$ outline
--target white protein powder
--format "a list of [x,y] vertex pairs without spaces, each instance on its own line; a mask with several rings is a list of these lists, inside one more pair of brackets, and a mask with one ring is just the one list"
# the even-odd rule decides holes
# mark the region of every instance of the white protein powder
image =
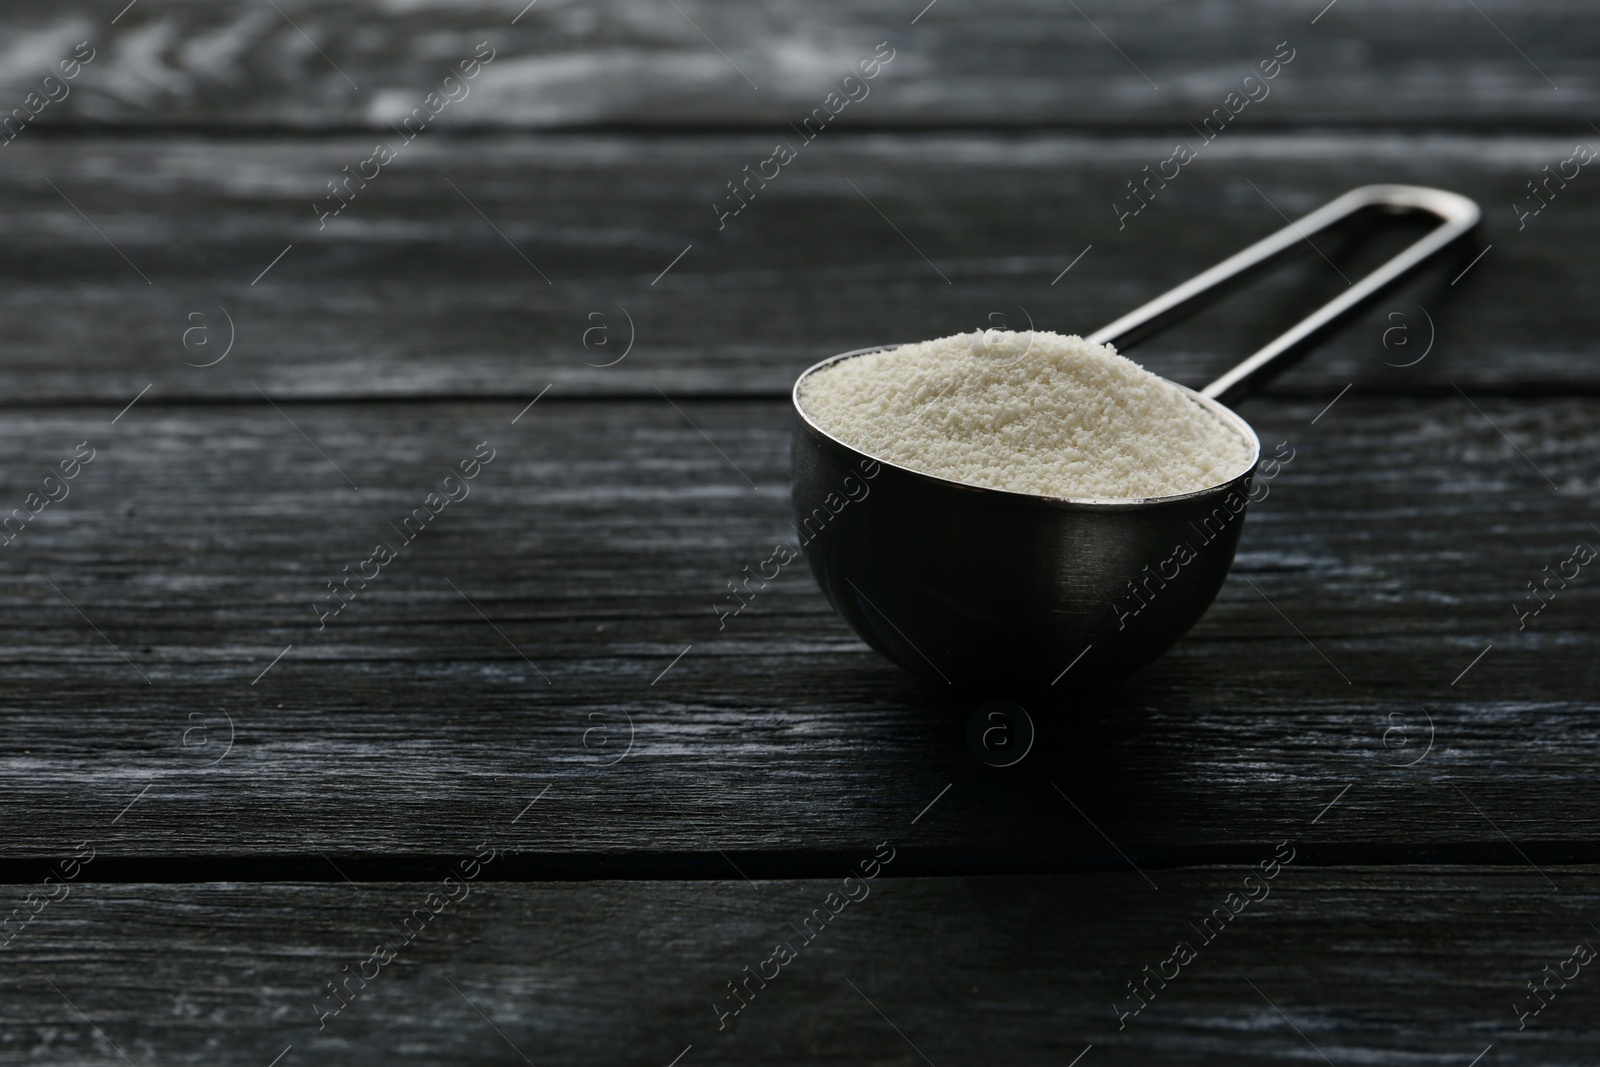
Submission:
[[1183,494],[1219,485],[1245,472],[1251,461],[1253,447],[1240,433],[1171,384],[1105,346],[1046,331],[983,331],[952,336],[845,359],[805,378],[800,393],[801,408],[820,429],[860,452],[916,471],[970,485],[1052,497],[1107,499],[1135,499]]

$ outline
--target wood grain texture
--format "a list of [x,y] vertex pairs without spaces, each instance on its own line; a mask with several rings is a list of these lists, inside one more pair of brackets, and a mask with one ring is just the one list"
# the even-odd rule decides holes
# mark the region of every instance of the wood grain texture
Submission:
[[[1595,192],[1582,172],[1520,223],[1529,183],[1570,156],[1600,110],[1600,29],[1570,1],[1228,3],[762,4],[70,2],[0,6],[0,115],[84,39],[98,50],[70,93],[0,145],[0,518],[86,441],[96,458],[1,550],[0,833],[0,1063],[674,1063],[1585,1063],[1599,1035],[1587,973],[1519,1030],[1529,982],[1592,942],[1600,821],[1593,780],[1599,587],[1590,565],[1529,616],[1529,585],[1600,534],[1596,521]],[[984,767],[964,740],[974,701],[916,683],[861,645],[795,563],[720,630],[725,585],[787,541],[788,388],[801,368],[840,350],[995,325],[1090,330],[1347,188],[1378,180],[1442,185],[1483,203],[1484,231],[1243,408],[1266,442],[1296,450],[1249,521],[1233,576],[1194,632],[1141,674],[1093,694],[1030,705],[1039,738],[1018,767]],[[1198,386],[1341,289],[1378,254],[1337,233],[1289,267],[1135,353],[1159,373]],[[714,1006],[881,841],[896,845],[894,865],[723,1032]],[[725,226],[715,207],[879,40],[897,49],[882,77]],[[1136,217],[1122,195],[1283,40],[1294,63]],[[1127,981],[1160,964],[1280,841],[1296,861],[1124,1029]],[[482,41],[496,53],[480,78],[323,226],[329,188]],[[502,853],[350,1006],[317,1028],[328,986],[401,932],[445,872],[483,841]],[[324,628],[313,606],[482,442],[495,460]],[[82,841],[97,851],[69,892],[17,931],[33,890]]]
[[[79,886],[45,911],[9,948],[0,1017],[0,1063],[93,1064],[136,1062],[266,1065],[291,1046],[283,1064],[482,1063],[667,1064],[692,1045],[680,1063],[1066,1063],[1092,1045],[1084,1064],[1323,1062],[1467,1063],[1492,1045],[1486,1064],[1590,1064],[1596,1031],[1594,974],[1584,967],[1521,1032],[1513,1006],[1533,1001],[1524,983],[1569,959],[1577,942],[1592,943],[1593,868],[1533,870],[1411,868],[1327,870],[1288,865],[1208,944],[1194,931],[1272,848],[1246,866],[1165,873],[1156,892],[1134,874],[936,879],[881,878],[807,942],[795,931],[845,876],[799,882],[482,884],[440,913],[368,985],[318,1032],[319,1009],[337,1006],[325,983],[357,972],[379,942],[402,945],[399,926],[440,882],[368,885]],[[781,940],[799,953],[720,1033],[714,1002],[735,1006],[725,984],[755,970]],[[1199,952],[1120,1032],[1114,1004],[1134,1006],[1125,984],[1157,969],[1182,939]]]
[[1591,119],[1600,96],[1596,28],[1572,0],[1485,0],[1474,6],[1368,0],[1282,4],[1267,0],[1195,5],[1168,0],[1070,5],[1024,0],[979,5],[766,1],[754,4],[606,2],[384,3],[195,3],[184,0],[141,0],[132,10],[75,0],[47,8],[9,2],[0,12],[11,33],[0,76],[16,104],[77,41],[90,40],[99,52],[69,96],[40,115],[39,124],[274,126],[306,131],[359,125],[381,130],[414,107],[481,41],[497,52],[458,111],[441,119],[454,126],[554,127],[606,123],[665,127],[783,123],[808,113],[879,41],[890,41],[897,57],[851,121],[882,125],[1071,125],[1118,129],[1135,122],[1180,126],[1208,113],[1284,40],[1296,54],[1253,119],[1271,123],[1447,124]]
[[[721,232],[711,205],[742,166],[766,157],[768,138],[510,137],[417,141],[321,231],[311,205],[328,179],[372,150],[368,139],[282,141],[181,139],[17,141],[0,179],[0,223],[8,232],[0,310],[8,332],[0,389],[6,403],[126,402],[150,384],[150,399],[296,397],[504,397],[521,405],[553,382],[556,395],[785,395],[800,370],[837,351],[1005,324],[1078,332],[1096,328],[1276,228],[1352,186],[1381,180],[1436,184],[1477,197],[1488,216],[1481,242],[1384,300],[1274,387],[1280,396],[1330,396],[1353,382],[1357,392],[1453,395],[1452,382],[1473,391],[1566,393],[1600,385],[1592,344],[1600,323],[1590,289],[1600,225],[1600,188],[1583,173],[1520,231],[1512,206],[1541,167],[1569,156],[1572,144],[1559,138],[1387,137],[1311,134],[1222,136],[1121,230],[1111,207],[1128,179],[1172,152],[1168,139],[1036,136],[822,136]],[[1344,287],[1373,257],[1332,237],[1280,270],[1136,352],[1152,368],[1186,384],[1203,384]],[[1400,228],[1367,250],[1393,248],[1416,231]],[[1449,284],[1486,243],[1493,248],[1454,285]]]
[[[781,852],[846,849],[908,822],[949,784],[953,789],[920,823],[930,850],[1059,867],[1177,863],[1268,839],[1351,788],[1309,841],[1332,849],[1457,847],[1487,862],[1517,858],[1495,829],[1572,857],[1600,834],[1600,811],[1586,785],[1596,746],[1596,582],[1587,569],[1519,633],[1512,603],[1592,529],[1596,401],[1345,398],[1336,404],[1260,401],[1244,408],[1265,441],[1297,450],[1247,524],[1235,571],[1208,615],[1176,649],[1135,677],[1092,696],[1036,708],[1038,751],[1010,772],[982,767],[964,747],[970,703],[915,683],[853,638],[796,563],[720,632],[716,609],[731,581],[795,537],[787,522],[788,409],[781,402],[540,402],[522,415],[508,403],[169,407],[143,400],[110,426],[111,408],[11,414],[0,437],[3,500],[19,505],[48,466],[86,439],[99,450],[63,502],[51,505],[7,547],[4,725],[17,743],[0,763],[8,858],[40,857],[111,825],[105,851],[118,856],[433,855],[459,849],[542,793],[547,818],[523,824],[506,846],[538,854]],[[323,630],[313,606],[330,581],[367,556],[483,440],[499,450],[466,499],[450,506]]]

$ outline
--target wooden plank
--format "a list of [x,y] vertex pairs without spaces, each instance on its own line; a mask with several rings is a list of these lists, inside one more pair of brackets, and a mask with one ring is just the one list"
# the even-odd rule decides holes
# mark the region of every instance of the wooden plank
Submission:
[[[838,351],[1007,323],[1074,332],[1095,328],[1219,259],[1352,186],[1379,180],[1444,185],[1480,199],[1492,250],[1451,286],[1479,245],[1387,300],[1276,385],[1279,395],[1328,396],[1353,383],[1357,392],[1455,395],[1451,383],[1476,391],[1564,393],[1597,389],[1600,368],[1591,351],[1600,316],[1585,287],[1600,243],[1600,201],[1580,176],[1520,232],[1513,208],[1541,167],[1571,154],[1564,139],[1243,134],[1221,138],[1122,230],[1111,207],[1140,168],[1171,153],[1167,138],[891,136],[821,138],[721,233],[710,205],[743,165],[771,151],[767,138],[524,137],[420,141],[320,232],[311,206],[330,175],[372,149],[367,138],[306,141],[173,139],[17,141],[0,182],[0,220],[8,233],[0,306],[9,344],[0,382],[5,403],[125,402],[150,384],[150,399],[296,397],[498,396],[521,405],[553,383],[556,395],[784,395],[803,367]],[[1154,370],[1201,385],[1345,285],[1362,261],[1323,240],[1334,267],[1312,253],[1137,352]]]
[[[1092,696],[1036,708],[1038,751],[1009,772],[979,765],[963,740],[972,703],[911,681],[848,632],[797,563],[718,631],[727,585],[795,535],[787,525],[788,412],[781,402],[541,402],[519,415],[520,404],[135,406],[111,425],[112,408],[12,413],[0,431],[1,500],[16,506],[79,441],[99,450],[60,503],[50,504],[12,543],[0,715],[17,744],[0,761],[7,858],[40,857],[117,820],[106,853],[125,856],[430,856],[466,847],[481,826],[544,800],[507,846],[542,855],[752,854],[771,871],[878,836],[944,796],[922,821],[937,871],[980,859],[1043,869],[1174,862],[1275,839],[1284,820],[1342,800],[1318,830],[1328,848],[1463,848],[1482,859],[1512,854],[1498,831],[1572,859],[1600,837],[1600,808],[1585,787],[1596,746],[1597,586],[1586,569],[1519,632],[1513,606],[1533,579],[1600,535],[1590,525],[1597,400],[1368,399],[1351,395],[1335,403],[1258,401],[1245,409],[1266,442],[1296,449],[1247,524],[1234,576],[1192,634],[1142,674]],[[348,564],[354,568],[483,440],[498,452],[474,482],[320,632],[316,602]]]
[[[845,888],[844,875],[804,882],[468,883],[435,915],[425,902],[441,881],[367,885],[72,885],[70,897],[51,904],[11,943],[0,1013],[0,1063],[191,1062],[246,1065],[381,1062],[639,1064],[885,1062],[1066,1064],[1091,1046],[1082,1064],[1335,1062],[1440,1062],[1590,1064],[1597,1029],[1591,971],[1571,962],[1576,944],[1597,944],[1586,905],[1599,887],[1593,868],[1548,868],[1554,887],[1529,868],[1326,869],[1280,864],[1269,881],[1259,877],[1272,848],[1235,867],[1164,873],[1155,892],[1134,874],[852,881],[855,900],[824,925],[811,915]],[[719,1032],[719,1013],[738,1005],[726,983],[746,979],[744,968],[770,976]],[[1519,1031],[1517,1011],[1538,1003],[1525,985],[1549,967],[1547,1005]],[[1137,1006],[1126,983],[1148,981],[1154,998],[1119,1025],[1119,1012]],[[367,964],[381,942],[399,950],[387,965]],[[784,967],[767,964],[779,942],[795,951]],[[342,998],[336,1001],[326,984],[359,974]],[[1224,924],[1211,915],[1233,899],[1241,912]],[[1195,958],[1176,968],[1176,941],[1190,943]]]
[[1596,110],[1600,84],[1593,59],[1600,37],[1585,11],[1555,0],[1483,0],[1478,7],[1364,0],[1290,5],[1244,0],[1219,11],[1173,1],[1120,6],[1100,0],[1074,8],[1033,0],[974,5],[799,3],[783,0],[729,7],[701,2],[666,6],[618,0],[595,4],[389,5],[375,2],[251,4],[143,0],[127,12],[76,0],[48,8],[9,4],[6,17],[16,43],[3,71],[15,107],[77,42],[91,40],[97,52],[61,102],[44,106],[37,125],[368,127],[381,130],[416,106],[485,41],[495,57],[437,122],[455,127],[620,124],[673,127],[715,124],[781,125],[810,113],[882,41],[896,57],[842,121],[879,125],[1072,125],[1121,130],[1131,123],[1180,124],[1206,116],[1276,53],[1293,56],[1248,117],[1256,123],[1512,123],[1556,119],[1581,128]]

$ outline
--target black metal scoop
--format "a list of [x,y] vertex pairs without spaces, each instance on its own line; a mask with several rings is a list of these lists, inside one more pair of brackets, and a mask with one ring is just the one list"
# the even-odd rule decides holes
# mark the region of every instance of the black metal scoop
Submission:
[[1055,498],[977,487],[919,473],[863,453],[830,436],[807,417],[799,398],[806,377],[839,361],[899,346],[863,349],[825,359],[799,376],[792,394],[799,425],[794,436],[792,494],[795,524],[822,592],[858,635],[889,659],[923,678],[992,696],[1061,688],[1086,689],[1132,672],[1162,654],[1202,616],[1226,578],[1243,523],[1261,445],[1251,426],[1227,407],[1293,359],[1355,308],[1471,230],[1481,215],[1474,201],[1450,192],[1414,186],[1378,185],[1356,188],[1087,337],[1102,344],[1159,327],[1219,286],[1293,249],[1310,236],[1363,209],[1433,213],[1443,224],[1199,392],[1183,390],[1248,440],[1250,466],[1223,484],[1181,495],[1113,501]]

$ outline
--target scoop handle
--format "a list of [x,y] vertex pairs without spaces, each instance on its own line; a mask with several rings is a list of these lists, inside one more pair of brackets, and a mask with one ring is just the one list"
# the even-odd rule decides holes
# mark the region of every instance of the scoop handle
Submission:
[[1101,345],[1158,327],[1189,309],[1212,290],[1294,249],[1302,241],[1359,211],[1375,207],[1394,212],[1424,212],[1440,218],[1441,224],[1285,333],[1266,345],[1202,390],[1205,396],[1232,404],[1301,353],[1324,332],[1371,297],[1442,250],[1475,226],[1482,215],[1475,201],[1455,193],[1427,187],[1388,184],[1357,187],[1095,332],[1086,339]]

